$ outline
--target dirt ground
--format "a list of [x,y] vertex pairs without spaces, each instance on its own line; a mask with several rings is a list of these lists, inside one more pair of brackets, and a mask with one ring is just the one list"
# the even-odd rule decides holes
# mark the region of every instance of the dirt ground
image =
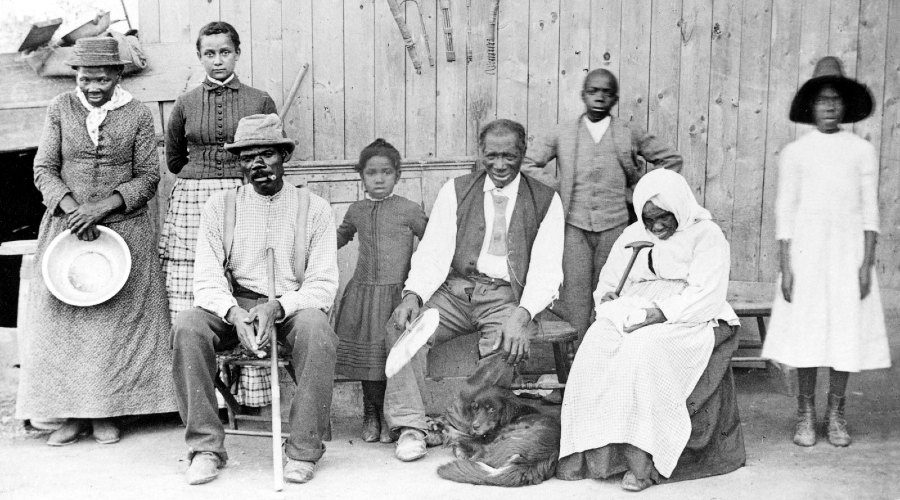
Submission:
[[[432,448],[425,459],[412,463],[402,463],[393,458],[393,445],[367,444],[358,439],[361,418],[344,416],[334,419],[334,434],[314,480],[306,485],[288,484],[280,494],[272,491],[271,442],[265,438],[229,436],[226,441],[231,460],[215,482],[200,486],[186,486],[182,474],[186,467],[183,429],[176,415],[164,415],[132,421],[126,425],[124,439],[116,445],[99,445],[89,438],[64,448],[52,449],[44,445],[45,433],[26,430],[13,416],[16,371],[8,369],[0,374],[0,499],[136,499],[251,498],[255,499],[322,498],[460,499],[467,498],[516,499],[585,498],[636,498],[620,489],[617,479],[567,482],[553,479],[537,486],[509,489],[464,485],[442,480],[435,473],[436,466],[452,459],[448,449]],[[894,368],[851,375],[846,412],[854,442],[849,448],[838,449],[822,440],[813,448],[800,448],[790,443],[795,401],[785,393],[781,381],[767,370],[735,370],[747,452],[747,465],[731,474],[706,479],[655,486],[640,494],[640,498],[743,499],[900,499],[900,366],[900,293],[884,291]],[[821,418],[827,379],[822,372],[818,394]]]

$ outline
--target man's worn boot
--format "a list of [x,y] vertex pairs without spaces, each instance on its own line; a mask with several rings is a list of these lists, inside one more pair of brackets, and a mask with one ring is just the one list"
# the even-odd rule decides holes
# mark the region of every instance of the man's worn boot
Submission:
[[815,404],[814,395],[800,395],[797,397],[798,405],[797,422],[795,426],[795,432],[793,438],[793,442],[800,446],[809,447],[815,445],[817,439],[815,430],[816,420]]
[[845,397],[829,393],[828,396],[828,407],[826,417],[826,424],[828,441],[833,445],[839,447],[847,447],[851,442],[851,438],[847,430],[847,424],[844,415],[844,409]]

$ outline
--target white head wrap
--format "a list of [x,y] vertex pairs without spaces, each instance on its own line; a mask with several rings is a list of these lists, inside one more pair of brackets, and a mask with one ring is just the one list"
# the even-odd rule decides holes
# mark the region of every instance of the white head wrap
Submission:
[[674,171],[663,169],[656,169],[644,175],[637,184],[633,194],[634,208],[639,221],[643,224],[642,211],[647,201],[651,202],[659,208],[673,213],[678,222],[677,231],[682,231],[700,221],[713,219],[710,212],[698,204],[690,187],[684,177]]

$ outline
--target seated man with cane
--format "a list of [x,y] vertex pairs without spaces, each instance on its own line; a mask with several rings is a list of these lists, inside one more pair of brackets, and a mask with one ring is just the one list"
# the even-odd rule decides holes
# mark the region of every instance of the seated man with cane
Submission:
[[560,198],[552,189],[519,172],[526,149],[525,129],[518,122],[500,119],[487,124],[479,133],[477,171],[446,182],[438,194],[425,233],[412,259],[401,302],[395,310],[387,327],[387,341],[394,344],[406,325],[417,317],[422,307],[438,309],[440,324],[425,346],[397,373],[388,379],[385,398],[385,416],[393,432],[401,432],[395,452],[401,461],[417,460],[425,455],[427,426],[423,396],[427,352],[430,348],[459,336],[475,333],[480,335],[478,369],[469,379],[471,384],[510,386],[517,364],[529,356],[531,339],[538,331],[534,318],[556,298],[562,279],[562,263],[564,218]]
[[[203,209],[198,235],[194,279],[195,307],[179,313],[174,324],[174,376],[179,413],[186,425],[186,438],[191,462],[185,477],[190,485],[212,481],[227,459],[214,385],[217,367],[215,353],[240,345],[258,353],[274,334],[290,347],[297,386],[290,409],[290,434],[285,447],[288,459],[283,471],[286,480],[301,483],[313,478],[316,463],[325,451],[322,439],[329,425],[337,339],[325,313],[333,304],[338,287],[336,229],[329,203],[305,189],[283,182],[284,164],[294,149],[293,141],[285,137],[278,115],[251,115],[240,120],[233,143],[224,147],[239,156],[246,184],[235,190],[214,195]],[[267,284],[266,255],[268,248],[274,249],[274,293],[278,300],[266,301]]]

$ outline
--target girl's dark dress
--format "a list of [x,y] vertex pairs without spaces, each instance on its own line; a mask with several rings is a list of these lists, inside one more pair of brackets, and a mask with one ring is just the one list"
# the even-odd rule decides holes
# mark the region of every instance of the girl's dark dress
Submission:
[[359,238],[359,255],[355,272],[343,295],[336,330],[340,340],[337,352],[336,372],[355,380],[385,380],[384,366],[389,346],[385,345],[386,326],[391,314],[400,302],[402,290],[409,271],[415,237],[422,238],[428,218],[420,205],[404,197],[392,195],[379,201],[369,199],[357,201],[350,206],[341,225],[337,230],[338,248],[345,246],[358,232]]

